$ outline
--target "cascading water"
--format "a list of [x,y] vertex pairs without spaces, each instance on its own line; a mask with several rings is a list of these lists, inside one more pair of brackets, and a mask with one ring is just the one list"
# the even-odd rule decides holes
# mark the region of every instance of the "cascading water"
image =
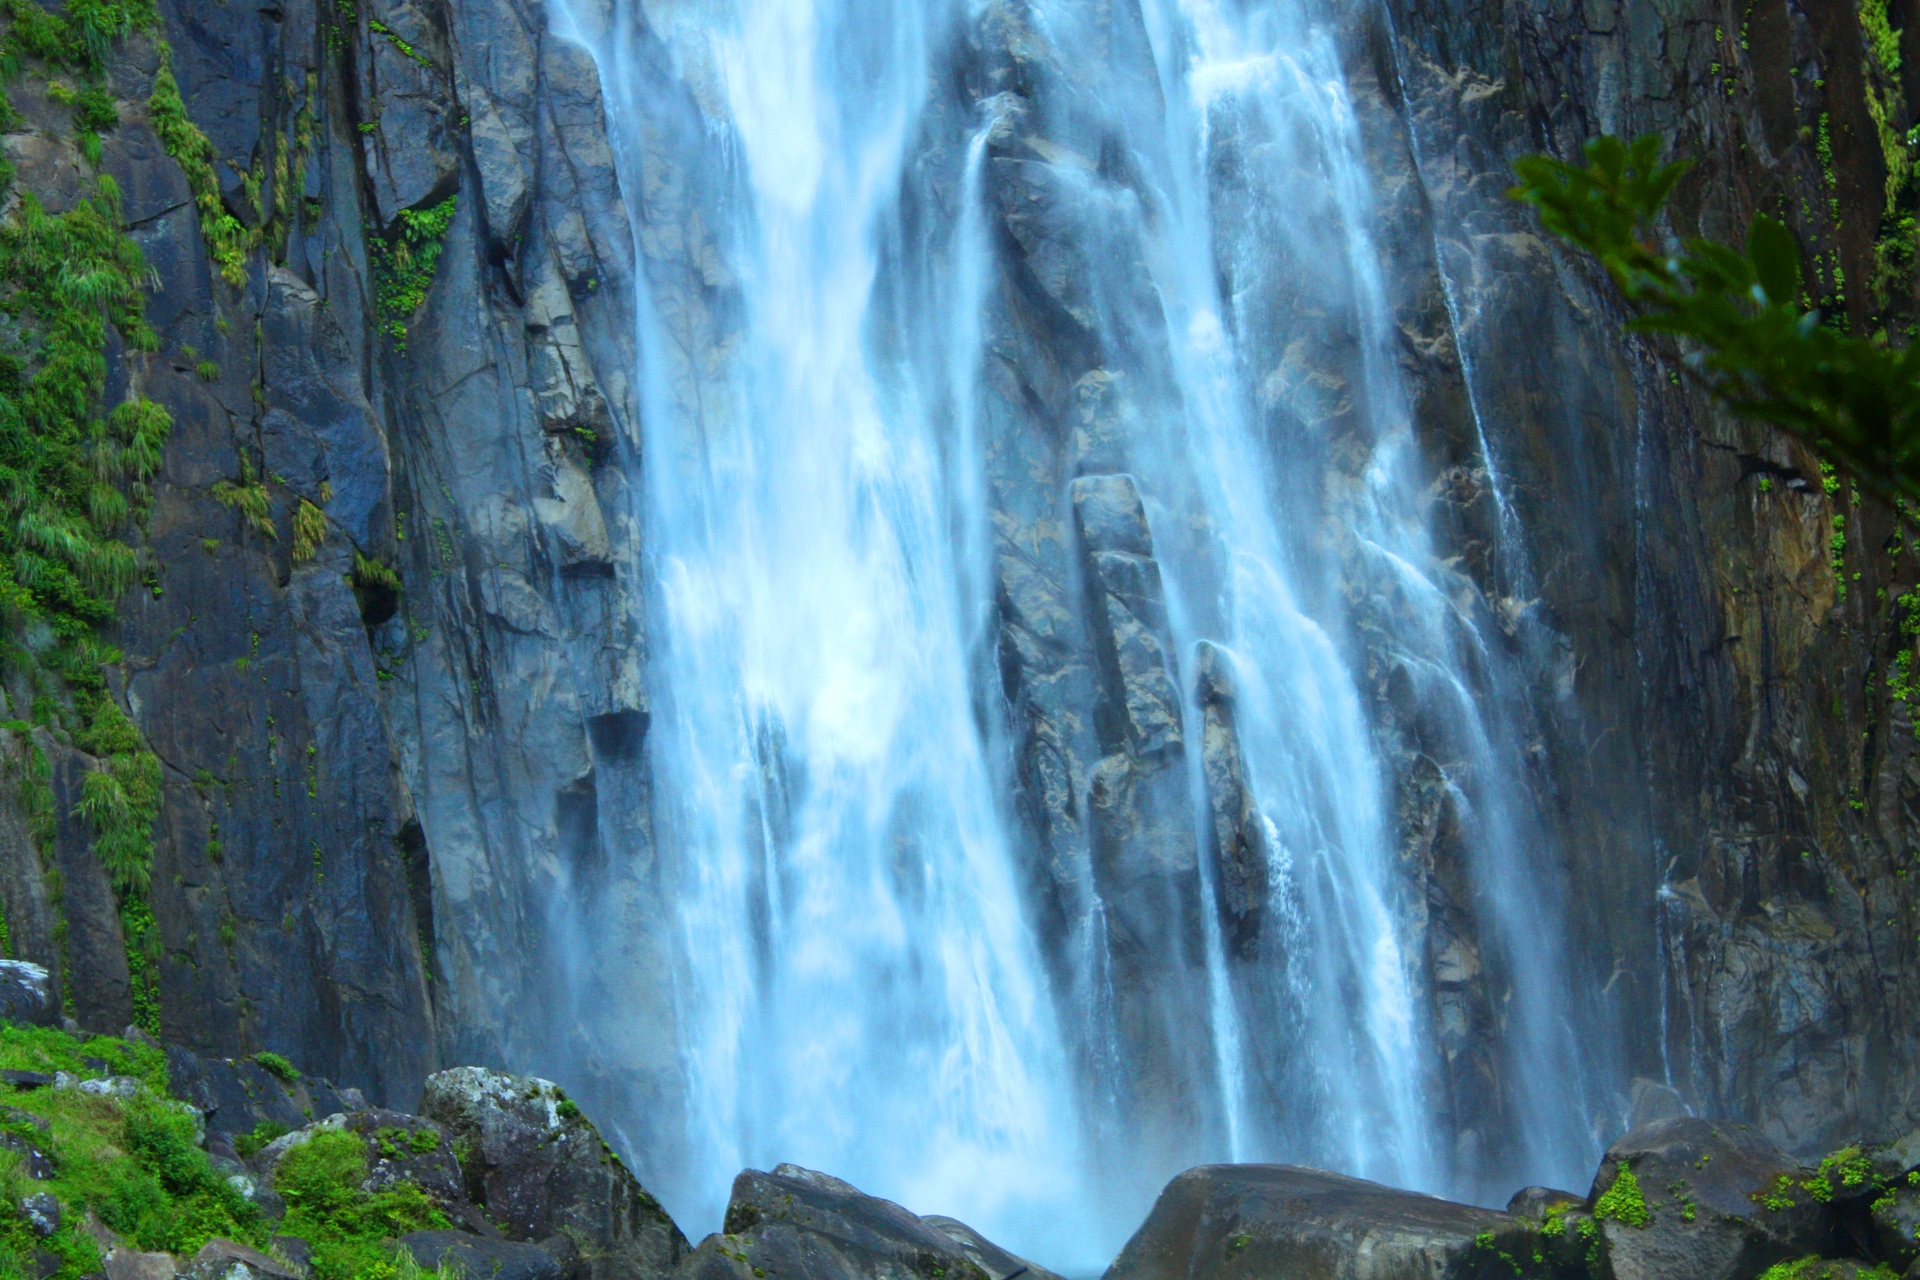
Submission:
[[[996,591],[981,372],[1000,271],[991,220],[997,150],[1024,127],[1002,94],[950,109],[947,63],[1004,13],[920,0],[627,1],[606,14],[573,16],[599,59],[649,277],[640,309],[641,513],[651,574],[653,843],[676,931],[671,992],[686,1137],[650,1180],[690,1231],[716,1226],[733,1172],[788,1161],[823,1169],[925,1212],[951,1213],[1054,1265],[1098,1266],[1138,1220],[1141,1194],[1191,1159],[1294,1159],[1432,1191],[1476,1192],[1492,1171],[1442,1123],[1427,969],[1370,668],[1393,668],[1452,747],[1438,785],[1468,847],[1486,955],[1513,993],[1506,1044],[1528,1177],[1578,1177],[1587,1159],[1561,975],[1547,927],[1555,902],[1509,721],[1526,713],[1463,583],[1435,563],[1360,126],[1345,87],[1337,18],[1289,1],[1143,0],[1131,54],[1095,0],[1037,0],[1017,8],[1029,41],[1061,51],[1103,41],[1130,58],[1091,106],[1117,155],[1058,169],[1099,196],[1074,232],[1092,245],[1087,323],[1128,389],[1123,476],[1075,480],[1073,503],[1145,501],[1180,722],[1167,736],[1194,849],[1209,849],[1218,729],[1235,741],[1264,893],[1257,944],[1222,927],[1229,888],[1214,858],[1197,857],[1197,954],[1160,1003],[1161,1087],[1192,1101],[1189,1133],[1153,1146],[1126,1112],[1137,1025],[1115,1002],[1115,919],[1101,878],[1068,926],[1079,945],[1047,947],[1003,756],[992,656]],[[1189,945],[1168,919],[1166,954]]]

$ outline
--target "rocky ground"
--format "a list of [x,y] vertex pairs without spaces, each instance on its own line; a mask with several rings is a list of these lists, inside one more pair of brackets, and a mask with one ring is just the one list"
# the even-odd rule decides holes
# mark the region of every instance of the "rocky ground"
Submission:
[[[0,1090],[0,1183],[13,1212],[0,1211],[0,1277],[68,1280],[456,1280],[1060,1280],[948,1217],[919,1216],[826,1174],[790,1165],[738,1175],[722,1230],[693,1246],[565,1092],[551,1082],[467,1066],[426,1079],[418,1115],[367,1106],[358,1092],[306,1077],[282,1058],[216,1059],[156,1044],[132,1027],[125,1037],[83,1037],[52,1025],[59,1016],[44,970],[0,961]],[[1920,1275],[1920,1131],[1880,1148],[1846,1147],[1809,1167],[1748,1127],[1677,1115],[1638,1126],[1611,1147],[1586,1194],[1526,1187],[1501,1211],[1459,1204],[1308,1168],[1262,1165],[1199,1167],[1174,1178],[1104,1280],[1236,1280],[1241,1277],[1309,1277],[1320,1280],[1913,1280]]]

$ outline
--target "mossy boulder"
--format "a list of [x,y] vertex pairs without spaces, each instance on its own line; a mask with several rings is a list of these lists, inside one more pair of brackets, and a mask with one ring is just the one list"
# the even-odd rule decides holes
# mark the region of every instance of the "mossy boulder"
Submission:
[[1604,1239],[1607,1263],[1615,1280],[1750,1280],[1776,1263],[1819,1252],[1829,1233],[1827,1202],[1807,1186],[1816,1176],[1766,1139],[1743,1126],[1687,1117],[1660,1121],[1633,1130],[1608,1149],[1587,1201]]
[[668,1275],[690,1249],[684,1236],[665,1211],[618,1158],[577,1106],[552,1082],[467,1066],[432,1075],[426,1082],[420,1112],[445,1132],[458,1156],[467,1195],[508,1240],[537,1243],[565,1236],[579,1248],[581,1270],[592,1280],[658,1280]]

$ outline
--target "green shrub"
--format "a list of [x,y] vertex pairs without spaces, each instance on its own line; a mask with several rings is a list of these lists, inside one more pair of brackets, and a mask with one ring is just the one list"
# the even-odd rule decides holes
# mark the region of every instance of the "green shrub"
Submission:
[[235,1135],[233,1145],[236,1152],[242,1159],[250,1159],[261,1150],[290,1131],[286,1126],[272,1121],[261,1121],[248,1133]]
[[307,1239],[314,1247],[312,1280],[367,1280],[371,1277],[395,1275],[399,1265],[392,1239],[411,1231],[447,1227],[447,1220],[419,1187],[408,1182],[372,1194],[361,1189],[368,1172],[366,1141],[359,1134],[338,1130],[320,1132],[281,1158],[274,1185],[288,1206],[280,1231]]
[[1800,247],[1791,231],[1763,213],[1753,215],[1743,251],[1702,237],[1677,243],[1661,228],[1667,199],[1691,162],[1660,163],[1661,140],[1652,134],[1630,143],[1606,135],[1588,142],[1582,166],[1547,156],[1527,156],[1514,165],[1521,182],[1508,194],[1536,208],[1545,230],[1595,255],[1636,315],[1629,328],[1682,343],[1682,367],[1734,414],[1789,430],[1852,472],[1860,486],[1890,501],[1920,496],[1920,345],[1846,333],[1841,297],[1825,299],[1826,312],[1808,307],[1803,287],[1820,285],[1803,271]]
[[252,1060],[275,1077],[288,1084],[297,1084],[301,1079],[301,1073],[284,1057],[274,1052],[261,1052],[252,1055]]

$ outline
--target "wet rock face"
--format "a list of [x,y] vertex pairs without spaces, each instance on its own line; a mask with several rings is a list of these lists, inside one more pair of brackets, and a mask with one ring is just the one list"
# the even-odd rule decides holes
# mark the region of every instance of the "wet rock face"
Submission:
[[[389,1104],[412,1105],[421,1080],[452,1044],[491,1060],[533,1057],[545,1030],[497,1011],[540,1006],[538,964],[500,963],[538,943],[536,903],[558,872],[589,874],[598,863],[601,824],[639,830],[645,790],[638,759],[647,724],[631,536],[615,454],[631,445],[632,235],[612,162],[596,70],[582,49],[549,34],[544,12],[507,1],[394,0],[350,11],[303,0],[235,20],[202,0],[167,0],[160,27],[190,117],[208,135],[227,212],[259,236],[236,286],[211,269],[187,180],[148,127],[147,103],[161,55],[152,39],[130,38],[110,71],[122,123],[103,136],[103,158],[158,285],[146,310],[162,342],[156,356],[110,350],[110,395],[136,387],[166,407],[174,421],[144,535],[158,578],[123,601],[115,689],[165,766],[152,884],[161,1015],[168,1036],[213,1059],[272,1048]],[[0,746],[16,766],[39,750],[51,766],[57,831],[39,851],[10,792],[0,800],[0,895],[18,955],[46,969],[84,1027],[115,1032],[133,1019],[133,992],[115,898],[71,809],[91,760],[39,733]],[[31,126],[8,138],[22,185],[63,208],[82,172],[63,108],[22,98]],[[422,305],[397,315],[378,250],[413,214],[456,208]],[[267,512],[256,522],[215,499],[215,486],[258,482]],[[619,1053],[623,1083],[656,1067],[643,1054]],[[294,526],[323,518],[316,546]],[[12,716],[31,692],[8,688]]]
[[[1910,709],[1867,675],[1894,662],[1889,605],[1912,583],[1912,558],[1889,556],[1890,514],[1821,479],[1817,458],[1783,436],[1723,416],[1679,380],[1654,346],[1619,339],[1611,287],[1499,197],[1512,158],[1546,148],[1571,158],[1591,135],[1656,133],[1701,163],[1675,196],[1676,227],[1739,243],[1752,209],[1783,208],[1807,251],[1845,272],[1872,271],[1885,168],[1866,88],[1872,73],[1854,5],[1761,3],[1731,19],[1709,5],[1577,3],[1526,14],[1479,0],[1394,0],[1391,39],[1440,258],[1455,286],[1462,325],[1446,341],[1482,371],[1476,408],[1539,577],[1529,620],[1509,632],[1520,645],[1541,625],[1575,664],[1562,675],[1563,709],[1538,737],[1559,797],[1574,886],[1570,943],[1611,986],[1600,1004],[1624,1049],[1621,1079],[1675,1064],[1673,1082],[1695,1113],[1736,1116],[1798,1153],[1822,1153],[1857,1135],[1888,1138],[1920,1119],[1920,981],[1916,981],[1915,750]],[[1437,487],[1439,519],[1468,565],[1487,559],[1485,463],[1455,453],[1454,483]],[[1445,360],[1419,366],[1422,435],[1440,445],[1458,377]],[[1514,594],[1510,575],[1476,568],[1490,599]],[[1872,290],[1847,289],[1839,306],[1860,324]]]
[[421,1113],[444,1130],[460,1160],[467,1196],[511,1239],[530,1243],[568,1238],[578,1246],[585,1275],[597,1280],[651,1280],[669,1273],[689,1248],[679,1229],[600,1138],[599,1133],[569,1098],[550,1082],[466,1067],[435,1074],[426,1082]]
[[1107,1272],[1107,1280],[1210,1280],[1214,1277],[1311,1276],[1334,1280],[1436,1280],[1445,1277],[1501,1274],[1498,1253],[1528,1236],[1523,1222],[1507,1214],[1456,1204],[1323,1171],[1287,1166],[1206,1166],[1185,1172],[1166,1187],[1149,1216]]

